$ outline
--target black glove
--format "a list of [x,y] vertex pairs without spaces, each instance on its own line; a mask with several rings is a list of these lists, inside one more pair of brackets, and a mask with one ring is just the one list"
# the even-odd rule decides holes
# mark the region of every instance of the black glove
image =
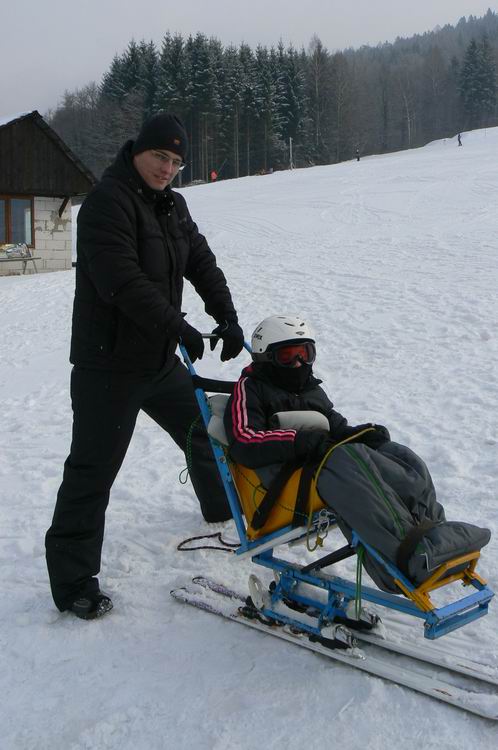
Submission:
[[369,424],[364,424],[349,428],[353,432],[358,432],[364,429],[373,428],[369,430],[362,435],[352,441],[364,444],[371,448],[376,449],[378,448],[390,440],[390,433],[384,425]]
[[201,360],[204,352],[204,342],[201,333],[184,321],[184,325],[181,329],[179,336],[179,341],[185,348],[192,363],[198,359]]
[[364,444],[371,448],[376,449],[380,447],[391,440],[389,430],[385,426],[381,425],[374,425],[375,429],[373,432],[367,432],[361,439]]
[[224,341],[220,357],[221,361],[226,361],[236,357],[242,349],[244,344],[244,336],[243,331],[237,322],[224,322],[216,327],[212,332],[218,338],[213,338],[210,343],[211,351],[214,350],[220,338]]
[[294,446],[296,458],[301,459],[313,459],[320,460],[335,442],[330,438],[329,433],[322,430],[298,430],[294,440]]

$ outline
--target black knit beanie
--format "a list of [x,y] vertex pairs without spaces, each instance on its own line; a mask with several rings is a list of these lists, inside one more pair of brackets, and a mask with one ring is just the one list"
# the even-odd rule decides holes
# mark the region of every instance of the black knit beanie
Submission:
[[148,119],[143,125],[132,147],[132,156],[149,149],[161,149],[170,151],[179,155],[185,162],[188,150],[188,137],[184,126],[180,118],[175,115],[167,113],[159,113]]

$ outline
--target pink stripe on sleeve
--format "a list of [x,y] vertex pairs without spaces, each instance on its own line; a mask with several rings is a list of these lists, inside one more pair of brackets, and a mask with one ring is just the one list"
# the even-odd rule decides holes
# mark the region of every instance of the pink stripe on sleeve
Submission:
[[260,430],[256,431],[250,427],[248,422],[247,405],[247,399],[245,385],[247,378],[241,377],[235,388],[232,404],[232,413],[233,433],[235,438],[241,442],[248,443],[260,443],[271,441],[294,441],[296,430]]

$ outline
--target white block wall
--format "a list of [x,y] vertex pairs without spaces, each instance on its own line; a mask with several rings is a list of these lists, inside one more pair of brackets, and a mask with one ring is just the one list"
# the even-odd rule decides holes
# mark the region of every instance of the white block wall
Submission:
[[36,261],[38,271],[52,271],[70,269],[72,265],[71,250],[72,246],[71,201],[68,202],[61,217],[59,217],[59,211],[63,198],[34,197],[35,256],[40,256],[40,260]]

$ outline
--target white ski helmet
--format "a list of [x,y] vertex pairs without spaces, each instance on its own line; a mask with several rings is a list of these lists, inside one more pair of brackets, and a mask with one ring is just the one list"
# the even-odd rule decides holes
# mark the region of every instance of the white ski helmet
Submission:
[[255,362],[268,360],[267,353],[278,344],[287,343],[297,343],[305,341],[315,343],[314,334],[310,327],[302,317],[282,315],[275,315],[264,319],[256,328],[252,335],[251,342],[252,358]]

